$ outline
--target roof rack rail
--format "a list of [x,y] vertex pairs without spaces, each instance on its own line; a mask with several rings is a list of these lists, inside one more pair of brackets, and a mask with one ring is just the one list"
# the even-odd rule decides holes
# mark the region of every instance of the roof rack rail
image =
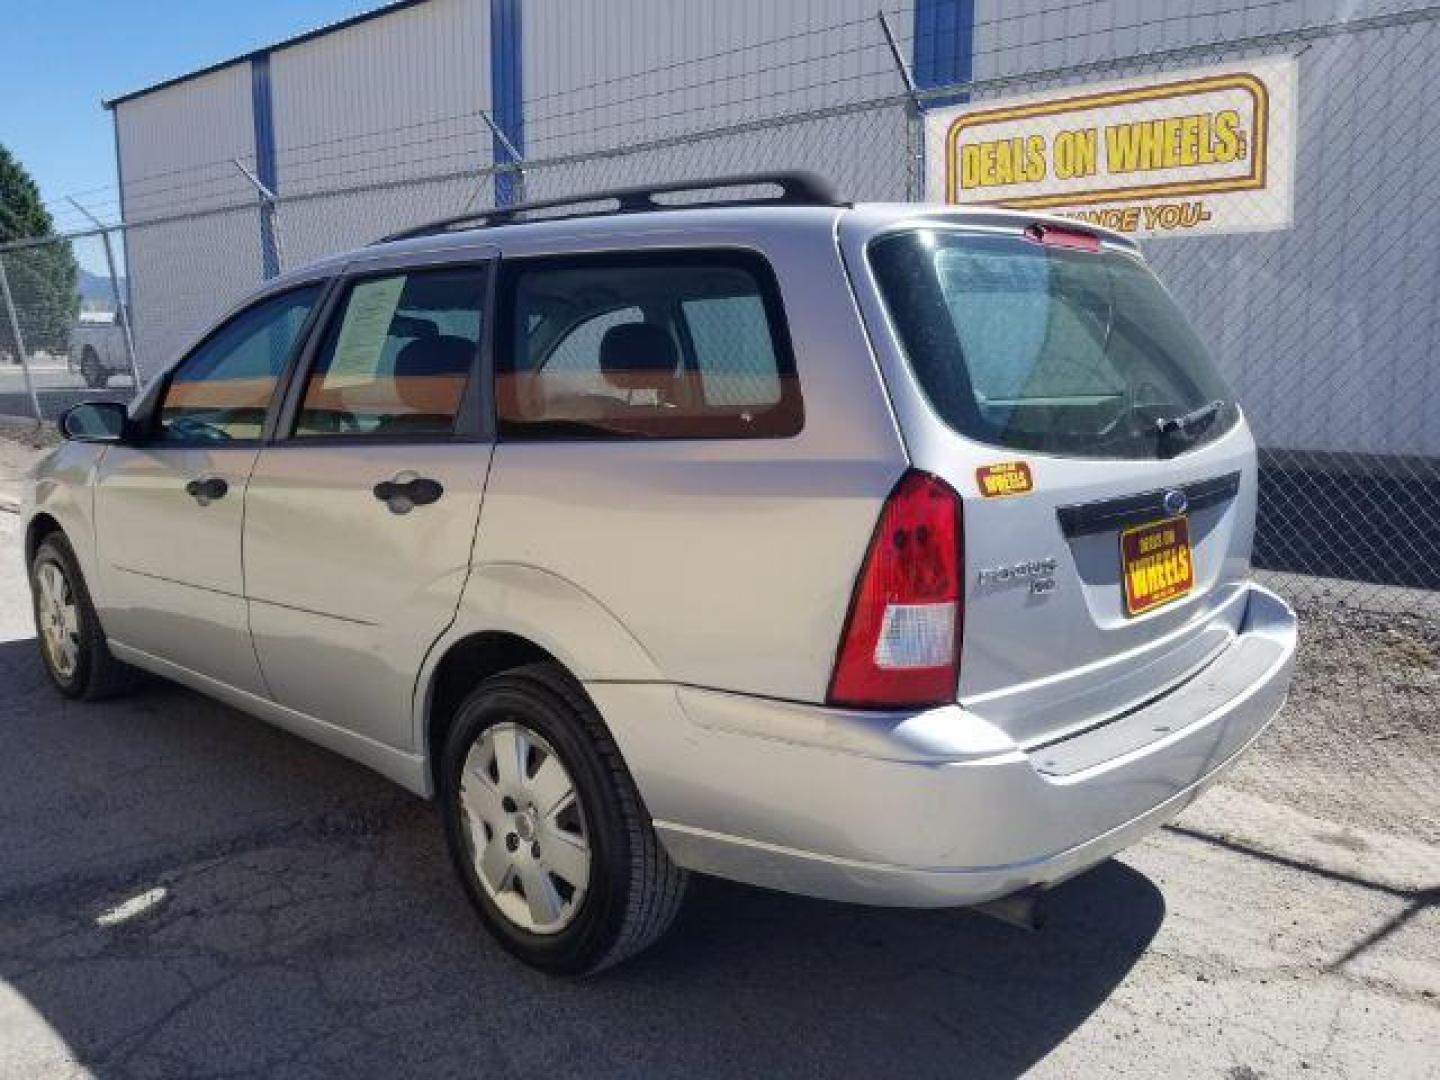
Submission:
[[[385,236],[373,243],[378,244],[474,228],[482,228],[517,222],[520,216],[531,212],[606,202],[615,204],[611,208],[548,216],[540,220],[551,220],[704,207],[783,205],[844,206],[828,182],[811,172],[786,172],[743,174],[605,190],[493,208],[437,220]],[[695,191],[755,186],[768,185],[779,189],[780,195],[697,202],[659,202],[655,196]]]

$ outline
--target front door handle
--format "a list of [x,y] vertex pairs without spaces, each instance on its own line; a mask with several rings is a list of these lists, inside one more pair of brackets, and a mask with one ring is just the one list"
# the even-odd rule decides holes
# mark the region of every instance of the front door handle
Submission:
[[374,498],[385,503],[393,514],[407,514],[416,507],[433,504],[443,496],[444,489],[441,483],[433,479],[418,476],[412,473],[401,473],[391,480],[383,481],[373,487]]
[[192,497],[200,506],[207,506],[210,502],[223,498],[228,492],[228,482],[218,476],[190,480],[185,487],[186,493]]

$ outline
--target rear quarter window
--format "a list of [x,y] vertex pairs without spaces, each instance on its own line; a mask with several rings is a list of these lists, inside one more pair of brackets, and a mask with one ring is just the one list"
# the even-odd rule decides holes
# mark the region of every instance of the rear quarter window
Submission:
[[794,436],[803,426],[803,401],[774,272],[758,254],[730,250],[524,259],[506,265],[500,293],[501,326],[496,361],[496,398],[500,435],[506,438],[754,438]]

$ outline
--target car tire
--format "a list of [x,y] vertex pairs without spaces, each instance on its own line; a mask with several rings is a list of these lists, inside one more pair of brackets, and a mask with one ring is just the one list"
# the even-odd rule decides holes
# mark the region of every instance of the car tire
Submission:
[[[552,974],[589,975],[620,962],[651,945],[669,928],[683,901],[688,877],[666,855],[615,743],[582,688],[556,664],[532,664],[487,679],[461,705],[447,737],[441,763],[440,794],[447,841],[455,867],[486,928],[503,948],[529,965]],[[582,869],[578,850],[587,852]]]
[[33,608],[42,662],[51,681],[64,697],[92,701],[115,696],[132,690],[141,682],[140,672],[116,659],[109,649],[79,565],[66,538],[58,532],[50,534],[39,544],[29,569]]
[[82,353],[80,372],[87,386],[93,389],[103,389],[109,384],[109,373],[104,370],[100,363],[97,353],[91,348],[87,346]]

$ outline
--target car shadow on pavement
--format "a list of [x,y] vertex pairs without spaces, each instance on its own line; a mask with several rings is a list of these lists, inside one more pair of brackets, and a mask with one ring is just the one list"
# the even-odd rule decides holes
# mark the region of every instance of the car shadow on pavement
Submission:
[[0,642],[0,647],[0,934],[0,1074],[68,1075],[77,1063],[107,1077],[261,1073],[271,1076],[533,1075],[842,1076],[1016,1075],[1046,1055],[1108,998],[1145,950],[1165,917],[1162,895],[1146,877],[1115,861],[1055,890],[1048,928],[1034,935],[963,912],[882,910],[830,904],[698,878],[675,930],[648,954],[589,981],[547,979],[513,962],[484,935],[451,875],[433,809],[364,769],[179,688],[158,684],[129,700],[86,706],[62,702],[45,683],[32,640]]

